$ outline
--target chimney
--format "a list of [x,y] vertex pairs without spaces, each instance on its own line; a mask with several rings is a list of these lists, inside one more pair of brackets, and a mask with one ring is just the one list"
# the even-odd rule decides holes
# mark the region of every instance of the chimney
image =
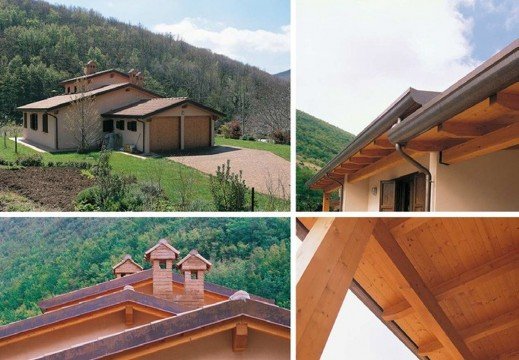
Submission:
[[189,254],[180,261],[177,265],[180,271],[184,276],[184,294],[178,298],[179,302],[182,302],[186,307],[197,308],[204,306],[204,282],[205,272],[209,271],[212,264],[199,254],[197,250],[192,250]]
[[128,254],[124,256],[124,257],[121,261],[112,268],[113,270],[114,275],[118,278],[124,277],[124,276],[133,274],[143,270],[143,268],[139,265],[132,259],[131,255]]
[[84,74],[86,75],[90,75],[95,73],[97,68],[96,64],[93,60],[89,60],[91,61],[88,61],[84,68]]
[[145,260],[152,262],[153,280],[153,295],[157,297],[172,301],[173,301],[173,294],[172,273],[173,263],[178,257],[179,252],[174,247],[170,245],[166,239],[162,239],[145,253]]
[[138,71],[140,72],[137,72],[135,76],[136,78],[136,85],[140,87],[144,86],[143,85],[144,80],[142,72]]
[[128,72],[129,78],[129,82],[132,84],[142,87],[143,81],[143,77],[141,72],[134,69],[132,69]]

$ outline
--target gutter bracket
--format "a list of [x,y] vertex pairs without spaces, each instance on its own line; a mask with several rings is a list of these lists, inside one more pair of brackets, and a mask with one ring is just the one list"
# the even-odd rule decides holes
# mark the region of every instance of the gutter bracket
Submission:
[[338,184],[340,186],[339,201],[340,201],[339,206],[339,211],[342,212],[343,210],[343,201],[342,196],[343,198],[343,193],[344,189],[343,188],[344,184],[336,180],[332,177],[331,178],[327,172],[326,174],[326,178],[327,178]]
[[450,164],[443,162],[443,151],[440,151],[439,154],[439,162],[441,165],[450,166]]

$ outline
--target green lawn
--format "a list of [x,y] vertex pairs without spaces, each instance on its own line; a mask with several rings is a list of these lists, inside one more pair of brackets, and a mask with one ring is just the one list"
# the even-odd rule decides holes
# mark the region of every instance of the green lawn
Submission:
[[[116,172],[134,176],[141,181],[150,180],[159,181],[167,195],[173,203],[178,203],[180,196],[180,176],[184,177],[192,190],[193,197],[204,210],[210,211],[214,210],[209,185],[209,176],[197,170],[170,160],[155,158],[141,159],[120,153],[114,152],[111,158],[111,165]],[[78,154],[74,152],[53,154],[47,153],[41,153],[45,162],[87,161],[93,163],[98,159],[99,152],[95,151],[87,154]],[[256,211],[289,211],[289,201],[280,199],[270,199],[265,195],[256,193]],[[6,150],[0,142],[0,158],[11,161],[16,160],[18,156],[34,154],[38,152],[18,143],[18,155],[14,153],[14,141],[8,140]]]
[[257,141],[240,140],[232,139],[227,139],[222,136],[217,136],[215,139],[215,145],[224,145],[255,149],[259,150],[263,150],[271,152],[289,161],[290,161],[290,145],[286,145],[269,143],[265,143]]

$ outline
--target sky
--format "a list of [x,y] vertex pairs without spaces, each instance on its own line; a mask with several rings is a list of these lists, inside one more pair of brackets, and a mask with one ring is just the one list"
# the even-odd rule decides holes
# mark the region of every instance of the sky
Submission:
[[[414,355],[352,292],[348,292],[337,317],[320,360],[345,359],[374,360],[417,360]],[[295,248],[296,253],[302,242],[300,240],[296,240]]]
[[356,135],[409,87],[425,90],[442,91],[517,38],[519,31],[519,2],[515,0],[396,0],[392,1],[380,0],[329,0],[317,2],[313,0],[296,0],[296,107]]
[[217,1],[201,0],[194,1],[180,0],[50,0],[49,3],[71,6],[77,6],[95,10],[105,16],[136,25],[141,24],[149,30],[159,33],[170,33],[179,37],[192,45],[210,49],[215,52],[258,67],[270,73],[276,73],[290,69],[290,0],[221,0]]

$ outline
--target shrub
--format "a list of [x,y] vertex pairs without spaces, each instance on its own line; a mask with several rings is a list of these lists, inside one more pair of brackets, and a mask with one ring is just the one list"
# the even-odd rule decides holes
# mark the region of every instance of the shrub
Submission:
[[216,175],[210,175],[210,186],[214,204],[218,211],[247,211],[246,200],[247,186],[242,178],[242,174],[241,170],[238,174],[231,172],[230,160],[227,160],[227,163],[217,167]]
[[43,159],[41,155],[39,154],[34,154],[30,155],[20,156],[16,161],[17,166],[18,165],[25,166],[43,166]]
[[228,125],[226,124],[224,124],[220,126],[219,131],[224,137],[225,138],[229,138],[230,136],[230,129]]
[[229,137],[233,139],[240,139],[240,138],[242,135],[242,131],[240,123],[236,120],[232,120],[228,125],[230,130],[229,133]]
[[257,140],[253,137],[255,136],[249,135],[243,135],[241,138],[243,140],[254,141]]
[[277,145],[278,144],[290,144],[290,132],[288,131],[276,130],[271,133],[271,137]]

